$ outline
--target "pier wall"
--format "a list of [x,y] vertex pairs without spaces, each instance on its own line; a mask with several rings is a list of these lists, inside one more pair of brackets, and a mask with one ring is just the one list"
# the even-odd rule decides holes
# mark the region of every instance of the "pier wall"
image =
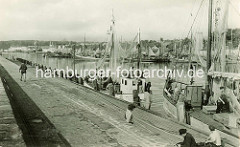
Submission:
[[[0,146],[4,146],[3,147],[7,146],[11,146],[22,147],[26,146],[24,141],[22,137],[22,132],[17,123],[15,119],[11,105],[8,97],[3,84],[2,79],[0,79]],[[5,87],[8,88],[10,87]]]

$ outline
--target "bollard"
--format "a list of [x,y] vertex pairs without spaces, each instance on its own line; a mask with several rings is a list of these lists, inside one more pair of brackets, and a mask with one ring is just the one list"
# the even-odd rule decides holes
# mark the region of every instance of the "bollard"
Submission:
[[54,68],[53,73],[55,76],[59,76],[59,74],[56,69],[57,68]]
[[75,82],[78,83],[78,80],[76,76],[75,76],[71,79]]
[[79,81],[77,77],[79,77],[79,75],[78,73],[75,77],[74,75],[74,82],[79,83]]
[[[71,76],[73,76],[71,72],[68,72],[67,80],[68,79],[71,81],[73,80],[73,77]],[[70,77],[68,77],[68,76],[69,76]]]
[[63,71],[60,71],[60,77],[63,78],[64,78],[64,75]]
[[89,81],[89,76],[87,76],[83,79],[88,83]]
[[97,80],[96,78],[93,82],[93,86],[96,91],[99,91],[100,90],[97,82]]
[[78,83],[82,85],[84,84],[84,81],[82,77],[79,77],[78,79]]
[[114,96],[115,96],[114,89],[114,87],[112,83],[111,82],[108,86],[109,91],[109,95]]

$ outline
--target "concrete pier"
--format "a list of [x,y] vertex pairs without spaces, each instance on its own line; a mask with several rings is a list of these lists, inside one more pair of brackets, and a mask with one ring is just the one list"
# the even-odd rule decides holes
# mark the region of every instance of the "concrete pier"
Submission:
[[4,146],[3,147],[7,146],[24,147],[25,145],[24,141],[22,137],[22,133],[18,126],[14,116],[12,108],[6,92],[1,79],[0,80],[0,146]]
[[141,109],[137,109],[133,112],[134,118],[134,124],[132,125],[126,123],[124,119],[124,114],[127,107],[128,103],[115,99],[114,98],[97,92],[91,89],[78,85],[74,84],[68,80],[61,78],[36,78],[35,68],[29,67],[27,73],[27,82],[20,81],[20,73],[18,73],[19,66],[0,56],[0,63],[8,73],[44,114],[54,126],[57,130],[68,142],[72,146],[150,146],[172,146],[183,139],[178,134],[178,130],[181,128],[185,128],[196,138],[197,142],[205,140],[207,136],[193,129],[186,125],[175,122],[169,119],[163,118],[148,112]]

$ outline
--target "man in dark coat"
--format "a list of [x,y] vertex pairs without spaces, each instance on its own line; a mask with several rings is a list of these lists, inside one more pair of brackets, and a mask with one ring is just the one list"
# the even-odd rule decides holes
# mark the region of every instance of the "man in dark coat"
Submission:
[[22,81],[22,77],[24,74],[24,79],[25,77],[24,81],[26,81],[26,75],[27,67],[25,63],[22,63],[19,69],[19,72],[21,72],[21,76],[20,80]]
[[180,135],[184,137],[184,138],[183,142],[178,143],[177,145],[181,146],[182,147],[197,147],[197,144],[193,136],[189,133],[188,134],[186,129],[180,129],[179,132]]

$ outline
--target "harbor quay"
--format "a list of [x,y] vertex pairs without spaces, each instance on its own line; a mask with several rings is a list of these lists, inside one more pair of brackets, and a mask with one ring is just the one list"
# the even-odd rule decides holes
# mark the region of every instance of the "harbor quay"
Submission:
[[0,147],[163,147],[240,147],[240,0],[235,0],[150,0],[59,0],[44,1],[34,0],[1,0],[0,5],[0,127]]
[[196,138],[197,142],[203,141],[207,138],[207,134],[202,133],[198,130],[193,129],[187,125],[182,124],[172,120],[161,117],[143,109],[138,108],[133,112],[134,116],[134,124],[129,124],[125,122],[124,115],[125,111],[129,103],[115,99],[115,98],[98,92],[83,86],[77,85],[65,79],[61,78],[48,79],[42,78],[36,78],[35,73],[35,67],[28,66],[27,81],[20,81],[19,64],[14,63],[0,56],[1,72],[1,78],[5,79],[10,88],[13,85],[18,85],[19,89],[17,88],[11,89],[14,95],[21,95],[25,97],[14,97],[19,99],[14,101],[26,101],[25,106],[21,107],[22,111],[29,105],[31,105],[33,109],[37,109],[36,116],[26,121],[34,121],[36,125],[42,126],[41,125],[47,122],[51,129],[41,130],[38,129],[34,130],[40,132],[44,131],[52,137],[48,138],[41,137],[41,133],[35,132],[39,137],[36,135],[33,139],[36,144],[51,143],[55,145],[68,146],[149,146],[173,146],[184,139],[178,134],[178,129],[185,128]]

